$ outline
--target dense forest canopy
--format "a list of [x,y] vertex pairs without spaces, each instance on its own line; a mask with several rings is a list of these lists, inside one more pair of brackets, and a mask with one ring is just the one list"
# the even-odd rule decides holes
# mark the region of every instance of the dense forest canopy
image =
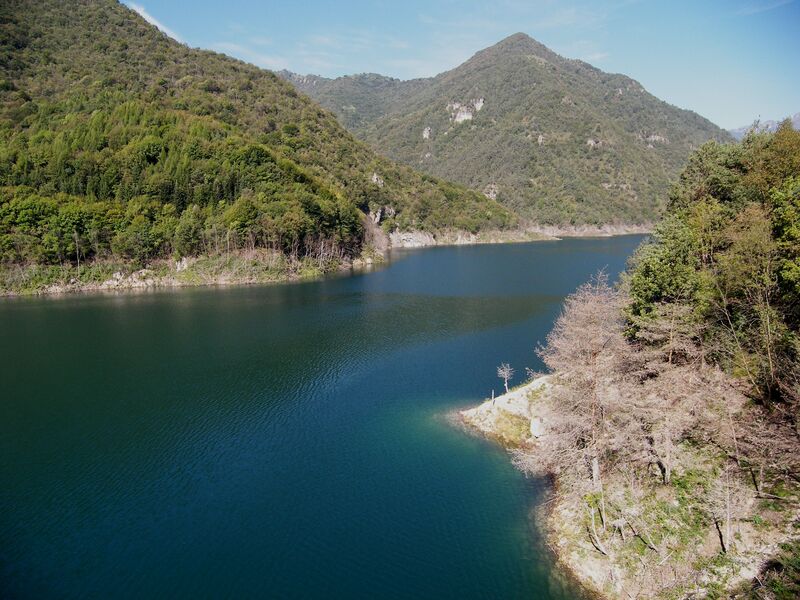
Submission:
[[188,48],[166,36],[114,0],[86,0],[70,2],[24,0],[0,6],[0,260],[4,263],[59,263],[111,256],[142,262],[155,257],[215,252],[220,247],[270,247],[296,257],[328,243],[347,255],[359,252],[364,242],[366,213],[383,209],[384,227],[435,231],[449,228],[473,231],[513,225],[514,215],[482,195],[414,172],[378,156],[339,126],[335,118],[274,74],[220,54]]

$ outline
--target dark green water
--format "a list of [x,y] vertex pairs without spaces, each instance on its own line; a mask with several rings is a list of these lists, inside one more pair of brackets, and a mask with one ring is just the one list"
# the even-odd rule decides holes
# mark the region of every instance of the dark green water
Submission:
[[574,598],[578,593],[560,578],[529,516],[542,485],[515,472],[503,451],[450,425],[444,416],[453,409],[475,404],[500,386],[494,367],[507,360],[522,374],[525,366],[541,368],[532,350],[550,328],[563,297],[601,267],[618,274],[640,236],[513,245],[433,249],[405,254],[378,272],[311,283],[249,288],[199,289],[131,295],[6,300],[0,308],[0,598]]

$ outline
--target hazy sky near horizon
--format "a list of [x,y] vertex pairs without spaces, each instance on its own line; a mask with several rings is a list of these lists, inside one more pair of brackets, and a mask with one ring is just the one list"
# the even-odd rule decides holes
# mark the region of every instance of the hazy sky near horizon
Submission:
[[800,111],[800,0],[710,0],[706,1],[614,0],[589,0],[561,2],[554,0],[406,0],[306,1],[210,0],[123,0],[129,6],[173,37],[192,46],[223,52],[265,68],[333,76],[364,72],[375,72],[404,79],[431,76],[459,65],[477,52],[520,30],[564,56],[583,60],[605,71],[623,73],[639,81],[650,93],[680,107],[694,110],[726,129],[746,125],[757,119],[779,119]]

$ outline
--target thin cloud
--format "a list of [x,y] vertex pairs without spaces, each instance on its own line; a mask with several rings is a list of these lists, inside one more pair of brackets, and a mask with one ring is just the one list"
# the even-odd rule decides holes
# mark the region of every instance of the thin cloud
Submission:
[[147,11],[143,6],[129,2],[128,6],[138,14],[146,21],[157,28],[168,36],[177,41],[182,43],[186,43],[179,35],[152,16]]
[[792,3],[795,1],[793,0],[775,0],[771,2],[761,3],[760,2],[754,3],[741,7],[736,14],[742,16],[746,16],[753,15],[773,10]]

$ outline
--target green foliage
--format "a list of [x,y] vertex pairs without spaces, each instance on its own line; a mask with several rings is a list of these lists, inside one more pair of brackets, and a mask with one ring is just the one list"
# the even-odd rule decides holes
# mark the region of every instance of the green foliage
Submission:
[[800,135],[787,121],[774,134],[752,133],[738,146],[703,145],[692,157],[671,194],[670,210],[650,241],[642,246],[632,261],[627,280],[633,300],[629,309],[633,322],[649,316],[659,303],[679,303],[691,306],[700,323],[698,331],[709,357],[734,374],[748,380],[756,394],[767,399],[799,401],[800,297]]
[[700,271],[699,244],[697,237],[685,218],[673,213],[658,225],[651,239],[643,244],[632,259],[633,268],[629,278],[634,313],[638,316],[649,313],[658,302],[678,302],[696,298],[702,284]]
[[[494,183],[499,191],[498,200],[526,218],[542,223],[568,224],[637,223],[657,220],[664,207],[668,188],[692,150],[708,140],[729,141],[729,135],[695,113],[675,108],[645,92],[638,83],[624,76],[605,73],[583,62],[562,58],[524,34],[517,34],[479,53],[457,68],[433,78],[402,81],[370,73],[333,79],[282,73],[286,78],[335,113],[346,126],[387,156],[436,176],[451,179],[480,191]],[[465,105],[482,98],[486,101],[470,120],[455,124],[448,106],[455,101]],[[590,140],[603,142],[593,146],[586,143]]]
[[[397,226],[435,231],[452,227],[472,230],[512,226],[514,215],[485,197],[457,186],[430,180],[378,156],[343,130],[331,116],[270,72],[212,52],[192,49],[173,41],[114,0],[82,0],[66,4],[54,0],[24,1],[0,5],[0,219],[0,258],[1,262],[61,264],[111,255],[140,263],[174,253],[184,256],[224,249],[266,247],[301,256],[314,252],[324,243],[332,242],[344,254],[357,254],[363,241],[363,212],[373,204],[392,207]],[[383,185],[373,184],[373,173],[379,173]]]
[[793,319],[797,322],[800,318],[800,176],[788,178],[780,187],[773,190],[771,194],[775,241],[778,248],[780,264],[778,270],[780,287],[787,305],[794,308]]

